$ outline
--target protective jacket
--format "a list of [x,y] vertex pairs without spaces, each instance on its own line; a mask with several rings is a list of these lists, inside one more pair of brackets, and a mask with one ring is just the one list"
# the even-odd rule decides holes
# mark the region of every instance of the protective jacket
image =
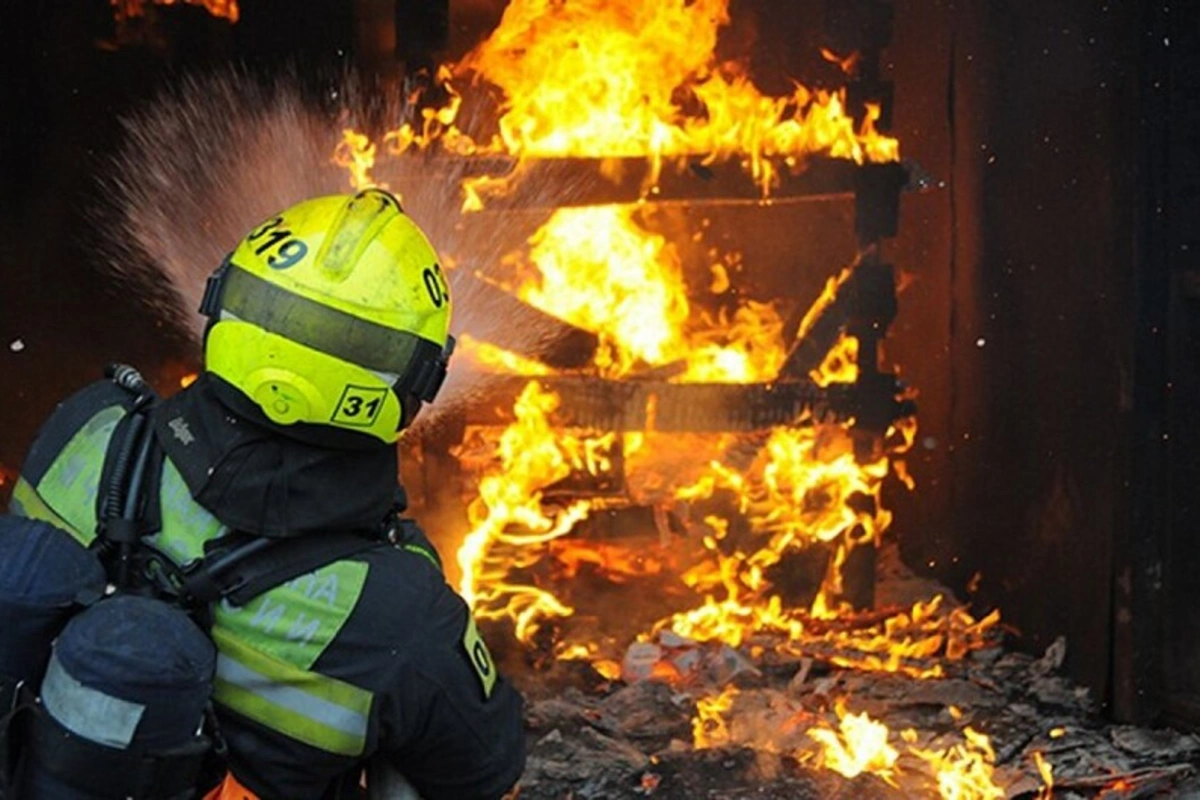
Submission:
[[[211,610],[211,635],[218,649],[214,697],[221,735],[229,747],[229,767],[240,783],[260,797],[299,800],[326,797],[346,774],[356,774],[368,758],[380,758],[407,777],[426,800],[499,797],[516,782],[524,765],[521,697],[497,671],[464,602],[445,582],[435,550],[418,534],[398,543],[382,542],[276,587],[239,606],[221,600]],[[396,453],[390,446],[332,447],[283,434],[242,407],[233,412],[216,379],[206,376],[150,411],[157,445],[150,460],[148,501],[141,515],[145,543],[180,569],[232,536],[292,537],[319,532],[377,529],[393,507],[396,489]],[[99,489],[112,469],[109,442],[129,420],[130,395],[110,382],[95,383],[63,403],[38,433],[14,491],[11,511],[63,527],[85,546],[95,537]]]

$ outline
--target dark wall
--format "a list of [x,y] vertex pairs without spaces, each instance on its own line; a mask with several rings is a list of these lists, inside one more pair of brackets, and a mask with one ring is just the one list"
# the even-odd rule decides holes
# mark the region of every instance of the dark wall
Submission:
[[[92,216],[107,205],[96,180],[120,142],[119,117],[147,102],[160,89],[177,84],[182,76],[229,64],[268,74],[290,65],[305,89],[317,96],[330,75],[337,75],[353,60],[353,4],[329,0],[306,3],[304,14],[297,14],[293,3],[271,0],[242,3],[242,18],[235,27],[196,8],[182,6],[153,10],[158,24],[138,43],[118,46],[110,5],[104,0],[65,0],[51,4],[31,4],[18,24],[0,24],[0,57],[4,76],[0,86],[0,328],[0,468],[16,468],[36,428],[61,396],[97,378],[106,362],[121,361],[138,364],[152,376],[162,366],[194,361],[193,346],[146,310],[101,270],[103,232]],[[0,503],[12,487],[0,482]]]
[[1134,483],[1129,579],[1122,583],[1131,620],[1123,631],[1131,644],[1129,656],[1117,662],[1133,693],[1151,693],[1171,720],[1200,728],[1200,593],[1195,585],[1200,574],[1200,517],[1196,503],[1200,481],[1200,298],[1200,62],[1200,9],[1146,4],[1138,45],[1144,69],[1139,114],[1139,234],[1138,238],[1139,368],[1135,399],[1136,418],[1135,447],[1140,469]]
[[939,480],[948,482],[924,517],[933,531],[915,533],[916,545],[955,586],[979,572],[978,606],[999,606],[1030,649],[1042,649],[1060,634],[1068,637],[1068,670],[1106,699],[1109,687],[1114,548],[1127,529],[1133,366],[1133,250],[1135,143],[1132,115],[1138,78],[1133,9],[1074,0],[1060,3],[968,2],[948,11],[951,27],[947,67],[949,254],[939,266],[949,272],[948,396],[934,401],[939,418],[926,428],[943,430],[946,451]]

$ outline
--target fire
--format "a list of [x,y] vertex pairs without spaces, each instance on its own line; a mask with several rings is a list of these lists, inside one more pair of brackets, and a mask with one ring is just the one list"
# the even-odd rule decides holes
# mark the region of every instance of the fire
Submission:
[[839,730],[819,727],[809,729],[805,734],[820,746],[817,756],[817,765],[835,771],[848,778],[854,778],[863,773],[872,773],[892,784],[899,752],[888,743],[889,731],[885,724],[871,719],[867,713],[847,713],[845,699],[838,699],[834,705],[839,722]]
[[359,190],[374,186],[387,188],[386,184],[377,181],[369,174],[375,163],[377,148],[367,135],[348,128],[342,131],[342,139],[335,149],[332,159],[333,163],[346,169],[349,173],[349,181],[352,189]]
[[509,260],[522,276],[515,292],[523,301],[600,336],[596,365],[600,375],[622,378],[637,369],[678,363],[683,367],[677,380],[685,382],[748,382],[773,380],[784,360],[783,322],[773,305],[746,299],[730,314],[693,319],[679,255],[665,238],[638,225],[635,206],[600,206],[558,210],[530,239],[528,256]]
[[940,751],[910,747],[911,752],[926,762],[934,775],[940,796],[944,800],[1002,800],[1006,795],[1004,790],[994,782],[995,753],[988,737],[967,726],[963,731],[965,741]]
[[122,23],[128,20],[144,16],[148,5],[170,6],[180,4],[199,6],[203,8],[214,17],[226,19],[232,24],[238,21],[240,14],[237,0],[110,0],[116,22]]
[[859,343],[857,338],[843,333],[818,367],[810,372],[810,376],[815,383],[823,388],[835,383],[853,383],[857,381],[859,372],[858,361],[858,351]]
[[792,94],[776,98],[761,93],[738,61],[719,62],[714,54],[720,29],[729,23],[728,0],[671,0],[656,3],[598,0],[564,3],[548,0],[516,0],[508,4],[498,29],[458,65],[456,72],[470,72],[503,90],[498,136],[509,154],[544,156],[645,156],[658,165],[665,156],[704,155],[708,163],[736,156],[743,159],[765,190],[774,182],[779,160],[791,168],[815,153],[862,161],[889,161],[898,158],[897,142],[874,131],[878,110],[868,114],[860,131],[845,111],[843,94],[795,86]]
[[601,344],[597,360],[601,373],[616,377],[628,373],[638,359],[649,364],[661,364],[684,352],[686,345],[680,330],[690,314],[679,259],[663,237],[647,233],[633,222],[633,206],[602,206],[576,209],[559,209],[531,239],[529,258],[537,272],[525,280],[516,293],[526,302],[587,330],[599,332]]
[[806,426],[773,429],[749,469],[744,474],[716,460],[710,463],[710,472],[695,483],[677,490],[676,497],[687,500],[710,495],[717,489],[728,489],[736,496],[740,511],[761,539],[758,550],[723,555],[714,537],[704,543],[717,559],[685,576],[685,581],[702,592],[720,588],[726,596],[718,601],[710,592],[701,608],[675,615],[669,625],[679,634],[703,640],[718,639],[734,646],[757,630],[776,630],[795,638],[804,626],[794,612],[784,613],[779,597],[765,596],[765,570],[779,562],[788,551],[804,549],[818,543],[838,543],[819,601],[823,609],[830,595],[837,594],[841,560],[851,546],[876,540],[891,522],[891,514],[882,508],[878,495],[888,471],[887,458],[861,465],[854,457],[853,445],[844,426],[836,424],[814,424],[810,421]]
[[[872,718],[865,712],[849,713],[845,697],[834,700],[835,725],[820,716],[811,725],[812,713],[782,697],[768,702],[778,703],[788,717],[776,735],[764,740],[752,713],[737,715],[748,720],[745,726],[735,726],[733,707],[739,695],[738,689],[727,687],[721,692],[700,697],[692,724],[695,749],[728,746],[750,746],[773,752],[782,745],[792,750],[797,760],[820,769],[828,769],[851,779],[870,773],[903,791],[905,796],[935,796],[945,800],[999,800],[1007,795],[995,779],[995,752],[988,737],[968,726],[962,729],[963,740],[943,748],[918,747],[918,731],[908,728],[895,735],[884,722]],[[1048,797],[1052,783],[1049,764],[1034,754],[1045,785],[1039,797]],[[803,735],[813,743],[785,745],[788,729],[804,724]]]
[[731,319],[723,315],[710,322],[711,327],[694,332],[690,338],[691,344],[686,355],[687,369],[680,380],[684,382],[722,382],[745,383],[770,380],[776,376],[786,356],[783,346],[783,322],[773,304],[747,300],[734,311]]
[[1035,765],[1042,780],[1043,785],[1038,794],[1039,800],[1050,800],[1053,796],[1054,781],[1053,776],[1053,767],[1044,757],[1041,752],[1035,750],[1032,755]]
[[842,72],[848,75],[855,75],[861,56],[857,50],[844,57],[838,55],[831,50],[823,47],[820,50],[821,55],[825,60],[838,65]]
[[703,697],[697,701],[697,716],[692,720],[693,732],[693,746],[697,749],[718,747],[730,742],[731,737],[724,714],[730,710],[738,691],[735,687],[728,686],[719,695]]
[[[383,136],[387,155],[395,157],[436,144],[442,152],[462,157],[502,154],[519,158],[647,158],[651,165],[643,192],[650,195],[667,160],[698,156],[705,165],[738,158],[766,196],[784,172],[799,172],[814,155],[865,163],[898,161],[898,141],[876,130],[880,107],[867,103],[859,125],[847,110],[844,90],[811,89],[796,83],[791,93],[772,97],[758,89],[741,61],[719,61],[714,53],[721,29],[729,23],[728,0],[670,0],[648,4],[637,0],[514,0],[507,5],[498,28],[458,63],[440,66],[435,80],[446,99],[440,107],[420,107],[420,120],[404,122]],[[500,93],[496,133],[466,132],[457,126],[465,82],[494,86]],[[519,167],[509,177],[477,176],[463,180],[464,210],[477,210],[524,175]],[[619,165],[609,161],[601,170],[608,177],[618,177]]]
[[462,571],[460,592],[479,618],[510,617],[519,640],[529,641],[543,618],[570,615],[574,610],[547,591],[528,584],[508,580],[509,570],[537,561],[544,552],[537,547],[564,535],[589,514],[591,502],[577,499],[563,508],[547,509],[542,505],[542,489],[570,474],[573,469],[595,473],[607,466],[608,453],[616,436],[609,434],[597,437],[574,436],[552,429],[548,418],[558,406],[558,397],[531,381],[518,397],[514,409],[517,420],[501,434],[496,450],[498,462],[480,478],[477,497],[467,508],[472,527],[456,555]]
[[487,342],[479,341],[467,334],[459,336],[455,358],[488,368],[493,371],[528,376],[548,375],[553,371],[549,367],[537,360],[525,357]]

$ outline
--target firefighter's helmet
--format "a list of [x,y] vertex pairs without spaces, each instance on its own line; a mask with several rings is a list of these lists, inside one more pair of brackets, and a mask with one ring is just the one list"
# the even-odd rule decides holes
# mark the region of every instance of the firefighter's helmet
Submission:
[[254,402],[272,422],[283,425],[306,423],[357,431],[391,444],[412,420],[422,403],[432,401],[442,384],[454,342],[448,334],[450,300],[448,284],[432,246],[390,193],[370,188],[357,194],[316,198],[292,206],[255,227],[210,278],[200,310],[210,318],[205,336],[205,368]]

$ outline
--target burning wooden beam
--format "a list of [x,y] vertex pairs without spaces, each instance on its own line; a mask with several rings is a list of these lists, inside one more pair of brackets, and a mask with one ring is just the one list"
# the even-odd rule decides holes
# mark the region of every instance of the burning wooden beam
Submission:
[[[641,157],[580,158],[518,158],[501,156],[480,156],[463,159],[433,154],[424,166],[436,172],[444,172],[449,183],[462,178],[483,179],[497,188],[485,188],[484,211],[539,210],[566,207],[636,203],[642,201],[661,203],[747,203],[762,204],[869,196],[875,210],[866,232],[884,231],[883,235],[894,235],[895,223],[889,220],[889,210],[898,208],[898,197],[908,181],[908,167],[899,162],[859,165],[849,160],[818,157],[808,158],[796,172],[781,171],[765,197],[763,188],[737,160],[707,163],[703,156],[665,160],[655,182],[654,161]],[[547,185],[556,187],[555,192],[546,192]]]
[[[491,318],[505,320],[524,320],[523,331],[504,326],[494,326],[487,331],[487,339],[489,343],[531,359],[539,361],[554,369],[577,369],[592,363],[598,344],[597,334],[582,329],[542,311],[467,270],[455,271],[453,279],[455,290],[471,296],[471,306],[488,309]],[[528,329],[538,330],[540,334],[537,341],[531,341],[527,333]]]
[[[860,414],[871,402],[890,404],[893,420],[914,413],[910,402],[898,399],[894,378],[891,393],[875,399],[865,398],[855,385],[836,385],[824,389],[806,380],[791,382],[744,384],[704,383],[670,383],[660,380],[610,380],[584,375],[556,375],[536,378],[547,389],[562,399],[554,418],[557,425],[618,432],[657,430],[665,432],[726,432],[753,431],[794,424],[809,410],[845,419]],[[519,376],[496,376],[485,401],[468,406],[465,411],[467,424],[502,425],[511,421],[511,409],[497,405],[495,397],[516,397],[530,378]]]

